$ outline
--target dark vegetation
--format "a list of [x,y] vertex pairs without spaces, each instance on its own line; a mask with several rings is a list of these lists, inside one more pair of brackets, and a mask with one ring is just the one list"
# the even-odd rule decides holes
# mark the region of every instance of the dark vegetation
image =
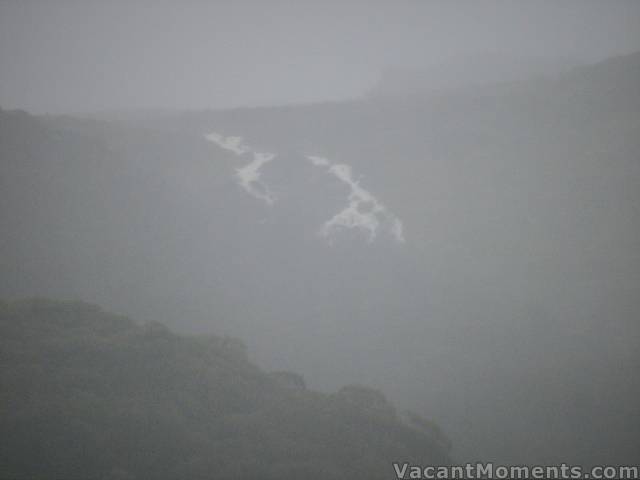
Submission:
[[425,429],[405,424],[380,392],[361,386],[349,386],[334,394],[323,394],[306,389],[296,374],[285,372],[269,375],[248,361],[244,345],[235,339],[213,336],[180,336],[155,322],[141,326],[127,318],[107,313],[90,304],[52,301],[39,299],[0,304],[0,478],[23,479],[45,478],[54,479],[294,479],[390,478],[392,461],[448,462],[448,457],[438,438]]

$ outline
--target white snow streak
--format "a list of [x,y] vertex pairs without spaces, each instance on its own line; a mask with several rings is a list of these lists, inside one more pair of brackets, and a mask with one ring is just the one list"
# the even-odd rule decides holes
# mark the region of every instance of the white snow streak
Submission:
[[268,187],[261,179],[260,169],[266,164],[274,159],[276,155],[272,153],[258,152],[253,149],[249,146],[243,143],[242,137],[236,136],[230,136],[226,137],[213,131],[212,133],[205,135],[206,139],[215,143],[222,148],[232,152],[238,156],[242,156],[249,153],[252,154],[253,160],[248,164],[241,168],[237,168],[235,176],[239,185],[252,196],[264,202],[268,205],[273,205],[275,202],[275,197]]
[[[405,243],[402,221],[393,214],[370,192],[361,186],[359,180],[354,180],[351,166],[346,164],[334,164],[325,157],[307,155],[306,158],[313,166],[322,168],[348,186],[350,190],[347,199],[347,206],[323,224],[320,230],[320,234],[331,241],[333,236],[342,229],[359,229],[366,233],[370,242],[374,241],[381,230],[387,231],[398,243]],[[268,187],[261,179],[261,168],[277,156],[273,153],[259,152],[243,142],[243,138],[239,136],[226,136],[213,132],[205,135],[206,139],[231,152],[240,157],[252,155],[252,161],[240,168],[236,168],[235,177],[237,182],[247,193],[269,205],[274,205],[275,197]]]
[[329,166],[330,162],[325,158],[316,156],[306,156],[307,159],[315,166],[321,167],[324,166]]
[[314,165],[320,167],[328,167],[328,172],[349,186],[350,192],[347,199],[348,205],[326,222],[322,227],[320,233],[325,237],[330,239],[340,229],[349,229],[353,228],[363,230],[368,234],[369,242],[374,242],[380,228],[388,231],[398,243],[404,243],[403,223],[394,215],[372,194],[367,190],[360,186],[360,182],[353,179],[352,168],[346,164],[332,164],[324,157],[308,156],[306,158]]

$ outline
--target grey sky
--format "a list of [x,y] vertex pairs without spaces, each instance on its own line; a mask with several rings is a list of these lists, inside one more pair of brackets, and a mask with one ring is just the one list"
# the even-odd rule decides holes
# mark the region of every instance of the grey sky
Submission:
[[495,2],[415,2],[237,1],[233,2],[175,1],[0,1],[0,107],[21,108],[36,112],[66,112],[139,107],[203,108],[299,102],[352,97],[361,94],[375,82],[380,69],[390,66],[421,67],[476,53],[504,53],[528,56],[553,56],[589,61],[640,49],[640,1]]

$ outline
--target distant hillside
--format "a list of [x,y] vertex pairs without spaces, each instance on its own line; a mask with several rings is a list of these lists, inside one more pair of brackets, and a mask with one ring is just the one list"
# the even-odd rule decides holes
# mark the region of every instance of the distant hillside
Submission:
[[300,377],[291,373],[267,374],[248,361],[242,344],[236,340],[213,336],[179,336],[157,323],[140,326],[126,318],[109,314],[89,304],[31,300],[0,304],[0,424],[3,440],[0,446],[0,478],[23,479],[275,479],[304,479],[390,478],[393,473],[391,461],[449,462],[444,447],[423,428],[404,425],[392,406],[375,390],[351,385],[330,396],[305,389]]
[[479,54],[466,56],[423,69],[391,68],[383,71],[378,82],[368,94],[373,97],[382,96],[405,96],[426,95],[444,91],[505,82],[521,81],[538,77],[554,75],[567,70],[577,63],[568,58],[551,58],[524,56],[515,56],[504,54]]
[[[640,228],[640,54],[631,54],[542,79],[471,87],[441,94],[363,99],[359,101],[225,111],[120,113],[115,118],[35,117],[22,112],[0,111],[0,298],[44,297],[88,300],[142,321],[158,320],[181,332],[217,332],[245,339],[253,358],[270,369],[300,371],[313,387],[329,392],[354,379],[380,389],[397,402],[441,423],[453,441],[455,457],[521,463],[631,463],[637,460],[639,368]],[[339,230],[331,243],[318,233],[323,223],[345,208],[350,194],[345,182],[309,160],[308,155],[352,168],[352,180],[404,223],[404,244],[380,235],[372,242],[366,232]],[[250,167],[251,152],[242,157],[204,138],[214,132],[227,138],[239,136],[254,150],[277,155],[260,169],[260,179],[277,200],[268,206],[238,184],[238,169]]]

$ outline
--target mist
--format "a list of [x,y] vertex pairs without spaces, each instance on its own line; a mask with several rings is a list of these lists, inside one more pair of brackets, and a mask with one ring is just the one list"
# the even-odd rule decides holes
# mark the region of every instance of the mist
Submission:
[[0,430],[10,432],[0,450],[0,476],[11,478],[399,478],[391,462],[448,466],[480,461],[506,465],[639,465],[640,455],[639,367],[640,305],[640,2],[535,2],[178,2],[6,1],[0,3],[0,383]]
[[[533,2],[522,6],[503,2],[327,2],[295,1],[243,2],[156,2],[4,1],[0,6],[0,64],[2,68],[0,103],[5,108],[22,108],[35,113],[61,113],[140,108],[171,108],[194,109],[286,104],[360,97],[375,85],[381,72],[390,68],[426,69],[449,62],[468,62],[470,58],[483,55],[502,55],[514,62],[540,61],[591,62],[637,50],[640,40],[637,26],[640,12],[637,2]],[[464,73],[472,82],[473,70]]]

